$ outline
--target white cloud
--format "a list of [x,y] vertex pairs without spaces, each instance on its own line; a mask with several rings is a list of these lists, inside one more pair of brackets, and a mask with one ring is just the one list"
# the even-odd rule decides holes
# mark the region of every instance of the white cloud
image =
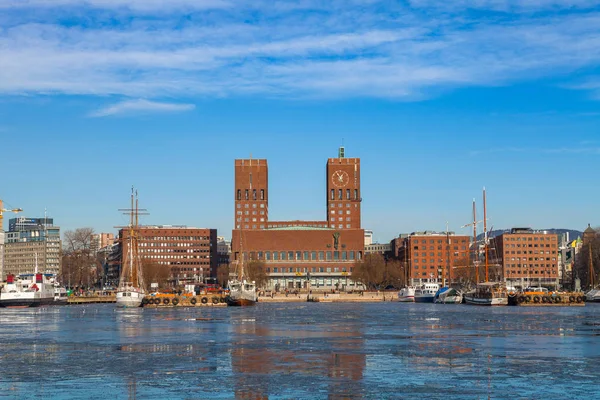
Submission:
[[192,104],[168,103],[151,101],[143,99],[138,99],[134,100],[127,100],[102,108],[91,113],[90,116],[95,117],[103,117],[121,114],[138,113],[142,112],[147,113],[179,112],[193,110],[196,106]]
[[22,9],[39,8],[80,7],[84,6],[101,9],[128,9],[138,11],[145,11],[175,9],[187,10],[202,9],[227,8],[233,4],[229,1],[223,0],[0,0],[0,9]]
[[[549,0],[522,2],[505,0],[442,2],[412,0],[413,6],[372,0],[350,0],[242,1],[233,3],[216,0],[208,1],[86,0],[87,7],[81,8],[75,0],[31,0],[24,2],[0,0],[0,7],[5,9],[0,18],[0,94],[86,94],[152,98],[181,95],[228,96],[255,93],[268,96],[364,96],[412,99],[430,95],[438,90],[460,86],[497,85],[533,78],[567,76],[574,72],[600,65],[600,12],[584,9],[600,1],[572,0],[567,3]],[[494,10],[504,7],[510,12],[518,6],[538,13],[513,12],[509,18],[492,15],[475,17],[462,11],[468,6]],[[58,23],[69,16],[74,22],[67,26]],[[434,11],[444,4],[453,6],[441,11]],[[89,11],[91,6],[105,10]]]

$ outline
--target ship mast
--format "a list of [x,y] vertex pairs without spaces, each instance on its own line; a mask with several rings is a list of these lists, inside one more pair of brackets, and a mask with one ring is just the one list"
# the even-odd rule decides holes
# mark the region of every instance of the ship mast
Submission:
[[446,262],[448,281],[448,287],[451,285],[452,281],[451,271],[450,262],[450,240],[449,235],[448,222],[446,222],[446,247],[447,251],[446,258],[447,258]]
[[485,282],[489,282],[488,269],[488,245],[487,228],[486,205],[486,191],[484,186],[483,191],[483,214],[484,212],[483,219],[484,241],[484,245],[485,267]]
[[479,267],[477,263],[478,254],[477,235],[477,231],[476,227],[477,223],[476,218],[476,206],[475,199],[473,199],[473,228],[474,258],[474,262],[476,277],[476,283],[479,283]]
[[595,272],[593,267],[592,254],[593,256],[592,251],[591,242],[592,241],[588,242],[589,260],[589,266],[590,284],[590,288],[592,289],[596,286],[595,281]]

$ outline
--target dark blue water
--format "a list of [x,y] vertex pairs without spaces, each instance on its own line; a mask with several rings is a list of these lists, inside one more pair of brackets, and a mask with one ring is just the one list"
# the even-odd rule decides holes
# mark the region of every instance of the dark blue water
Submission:
[[85,399],[336,399],[340,398],[483,399],[600,399],[600,306],[589,304],[582,308],[525,308],[513,307],[487,308],[467,306],[388,303],[356,304],[313,303],[263,304],[253,308],[214,308],[117,310],[113,305],[68,306],[33,309],[0,309],[0,398]]

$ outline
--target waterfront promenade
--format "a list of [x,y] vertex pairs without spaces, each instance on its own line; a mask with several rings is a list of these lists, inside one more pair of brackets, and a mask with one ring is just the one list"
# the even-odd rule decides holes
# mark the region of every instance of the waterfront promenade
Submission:
[[[335,293],[314,291],[310,294],[306,292],[294,293],[290,292],[286,294],[285,292],[263,294],[262,291],[259,296],[259,302],[266,303],[284,303],[307,302],[309,298],[313,301],[318,302],[374,302],[397,301],[397,291],[384,291],[386,292],[370,291],[349,293],[343,292],[337,292]],[[71,305],[101,303],[116,303],[115,293],[94,293],[88,295],[70,296],[67,302]]]

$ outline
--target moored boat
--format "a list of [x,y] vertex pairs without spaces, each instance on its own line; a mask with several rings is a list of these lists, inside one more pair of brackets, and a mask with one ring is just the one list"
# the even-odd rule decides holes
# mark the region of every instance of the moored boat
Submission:
[[434,297],[434,303],[441,304],[461,304],[463,300],[463,296],[461,291],[454,288],[442,287],[436,293]]
[[435,283],[425,283],[415,289],[414,301],[417,303],[433,303],[435,295],[439,289],[439,284]]
[[129,308],[141,307],[144,298],[146,294],[142,271],[142,264],[138,249],[138,212],[141,210],[138,208],[137,191],[135,194],[135,208],[134,205],[134,193],[132,187],[131,202],[131,209],[125,210],[130,212],[130,223],[127,230],[128,235],[123,244],[126,244],[127,250],[122,264],[122,268],[119,283],[116,294],[116,307]]
[[0,307],[17,307],[21,308],[30,307],[34,307],[53,304],[54,300],[54,291],[55,279],[53,274],[48,274],[37,273],[33,274],[22,274],[17,276],[10,274],[7,277],[7,282],[0,292]]
[[466,304],[488,306],[504,306],[508,305],[508,293],[503,282],[484,282],[477,284],[475,290],[466,293],[463,295]]
[[414,302],[415,292],[415,287],[411,286],[409,286],[401,289],[398,294],[398,301],[401,302]]
[[585,301],[588,302],[600,302],[600,288],[595,288],[585,293]]

